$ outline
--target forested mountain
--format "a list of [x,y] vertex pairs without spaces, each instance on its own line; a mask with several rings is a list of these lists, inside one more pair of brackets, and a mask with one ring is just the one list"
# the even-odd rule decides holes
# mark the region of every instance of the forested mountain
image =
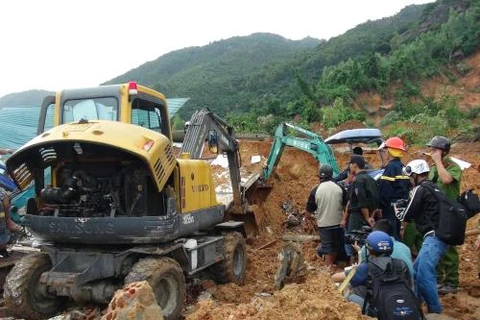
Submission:
[[280,36],[271,34],[258,33],[245,37],[234,37],[226,40],[218,41],[203,47],[191,47],[172,52],[109,81],[107,83],[116,83],[128,81],[133,79],[140,83],[154,88],[164,93],[168,97],[190,97],[192,101],[186,107],[183,114],[191,114],[192,111],[201,107],[207,106],[224,116],[226,112],[240,108],[246,110],[246,106],[251,99],[255,99],[258,93],[248,87],[251,75],[263,67],[276,62],[289,61],[306,49],[310,49],[321,44],[321,40],[307,38],[297,41],[288,40]]
[[207,106],[221,115],[234,111],[249,111],[253,103],[264,96],[273,94],[282,101],[288,101],[300,93],[295,79],[297,74],[302,74],[312,79],[319,78],[324,66],[336,64],[345,59],[360,56],[377,48],[382,48],[395,33],[403,33],[408,27],[419,19],[425,6],[409,6],[393,17],[364,23],[340,36],[333,38],[328,41],[308,38],[300,41],[292,41],[273,34],[255,34],[245,37],[238,37],[216,42],[203,47],[193,47],[171,52],[107,82],[116,83],[135,79],[140,83],[153,87],[169,96],[187,96],[192,99],[179,113],[186,118],[196,109]]

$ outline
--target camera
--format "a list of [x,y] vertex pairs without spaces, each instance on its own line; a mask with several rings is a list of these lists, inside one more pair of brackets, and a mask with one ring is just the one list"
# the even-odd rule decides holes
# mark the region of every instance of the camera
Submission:
[[362,226],[361,229],[357,230],[353,230],[345,234],[345,241],[346,243],[351,245],[357,242],[358,245],[361,246],[365,245],[366,241],[366,239],[371,232],[372,232],[372,228],[369,226]]
[[399,214],[403,212],[407,207],[409,202],[407,199],[399,199],[391,204],[393,207],[395,214]]
[[409,201],[407,200],[409,199],[400,199],[396,201],[392,204],[397,208],[400,209],[405,209],[407,206]]

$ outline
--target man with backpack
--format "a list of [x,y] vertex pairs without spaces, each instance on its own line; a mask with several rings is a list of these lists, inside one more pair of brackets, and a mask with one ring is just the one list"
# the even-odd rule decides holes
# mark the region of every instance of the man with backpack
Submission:
[[[390,257],[402,260],[407,264],[410,273],[413,278],[413,267],[412,256],[410,248],[403,243],[396,240],[393,236],[393,227],[388,219],[381,219],[377,220],[372,230],[375,231],[382,231],[386,233],[391,237],[393,244],[393,250]],[[368,248],[365,244],[365,246],[361,247],[359,253],[359,263],[364,261],[368,261]]]
[[[462,171],[459,165],[453,161],[448,155],[450,150],[450,142],[445,136],[434,136],[427,145],[430,149],[428,154],[434,162],[430,169],[429,180],[436,184],[450,199],[456,201],[460,194],[461,177]],[[456,293],[459,281],[459,255],[456,246],[450,246],[437,267],[437,279],[439,283],[439,287],[438,292],[443,294]]]
[[423,244],[413,265],[414,271],[414,275],[415,291],[418,298],[426,302],[429,313],[442,313],[442,308],[436,285],[436,267],[440,259],[447,251],[448,245],[438,237],[435,231],[438,229],[440,216],[440,205],[439,201],[432,190],[437,189],[435,185],[427,179],[430,169],[426,161],[422,159],[417,159],[408,163],[405,168],[405,172],[410,178],[414,187],[411,193],[410,200],[405,208],[395,208],[397,218],[401,221],[414,218],[418,230],[424,237]]
[[305,218],[308,219],[314,214],[321,240],[321,244],[318,250],[318,254],[325,257],[325,264],[330,268],[332,267],[340,253],[344,250],[343,245],[344,234],[340,224],[343,214],[343,209],[346,204],[347,198],[346,191],[340,186],[332,180],[333,174],[333,168],[327,164],[321,164],[319,171],[320,182],[316,187],[312,189],[307,201]]
[[[361,292],[362,286],[366,292],[364,297],[354,294],[348,297],[349,301],[357,303],[362,307],[362,313],[376,317],[381,320],[396,319],[408,319],[417,320],[422,318],[420,304],[414,293],[410,287],[411,277],[407,264],[403,260],[390,257],[393,250],[393,240],[389,235],[381,231],[374,231],[366,238],[366,247],[368,251],[368,258],[358,265],[353,276],[349,281],[355,292]],[[343,272],[335,274],[332,278],[335,281],[342,281],[346,276]]]

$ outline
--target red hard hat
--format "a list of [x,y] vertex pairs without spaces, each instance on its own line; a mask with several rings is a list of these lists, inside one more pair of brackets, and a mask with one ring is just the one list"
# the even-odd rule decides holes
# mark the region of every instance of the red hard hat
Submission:
[[385,147],[397,149],[401,150],[406,151],[405,145],[403,140],[401,138],[397,137],[391,137],[385,141]]

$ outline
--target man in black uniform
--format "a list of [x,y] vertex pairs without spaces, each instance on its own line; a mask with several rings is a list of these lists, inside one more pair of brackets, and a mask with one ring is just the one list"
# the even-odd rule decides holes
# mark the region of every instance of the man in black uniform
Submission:
[[[379,207],[379,197],[377,183],[365,170],[365,161],[363,157],[358,155],[353,155],[350,160],[349,164],[350,170],[354,177],[352,184],[349,189],[349,194],[347,208],[341,221],[341,225],[346,225],[347,233],[356,230],[360,230],[364,226],[373,226],[375,222],[374,217],[375,212]],[[354,250],[352,250],[351,246],[346,246],[346,250],[350,257],[350,261],[356,261],[353,256]]]

